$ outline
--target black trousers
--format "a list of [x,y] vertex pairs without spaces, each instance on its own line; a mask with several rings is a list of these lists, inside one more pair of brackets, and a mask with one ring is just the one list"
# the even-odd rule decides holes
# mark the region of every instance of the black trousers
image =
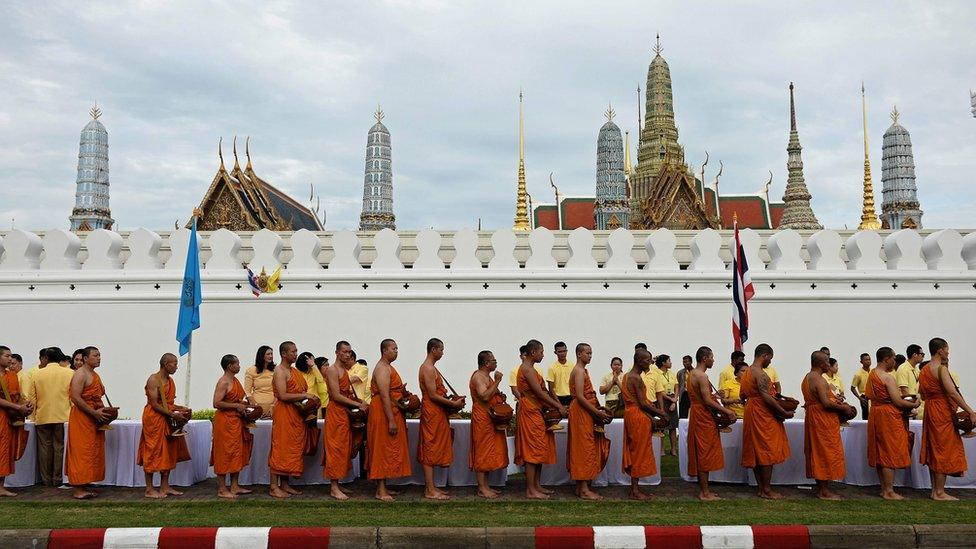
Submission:
[[689,414],[690,406],[690,398],[686,390],[680,394],[679,400],[679,418],[683,419],[687,419]]
[[862,419],[867,421],[869,414],[869,404],[867,400],[860,400],[860,403]]
[[570,395],[565,395],[567,396],[557,396],[558,401],[565,406],[569,406],[574,398]]

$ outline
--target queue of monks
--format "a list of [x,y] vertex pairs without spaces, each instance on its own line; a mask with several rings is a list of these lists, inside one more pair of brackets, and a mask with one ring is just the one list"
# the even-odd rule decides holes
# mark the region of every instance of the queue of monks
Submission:
[[[707,374],[716,360],[708,346],[683,359],[683,370],[674,375],[668,355],[653,356],[643,343],[636,346],[631,368],[624,373],[621,358],[611,360],[611,371],[597,387],[607,400],[602,406],[588,371],[593,349],[586,342],[575,345],[576,362],[568,361],[568,348],[562,341],[555,346],[557,360],[543,376],[543,343],[532,339],[520,348],[520,362],[508,379],[517,403],[514,413],[500,387],[504,377],[491,350],[479,352],[466,395],[457,394],[436,367],[444,354],[444,343],[435,337],[427,342],[427,356],[419,370],[420,397],[408,391],[394,364],[399,355],[396,341],[384,338],[371,377],[347,341],[336,343],[334,362],[302,352],[289,340],[278,345],[280,362],[275,366],[271,347],[261,347],[242,384],[237,377],[242,367],[236,355],[223,355],[213,398],[215,411],[210,462],[217,477],[218,497],[233,498],[252,492],[239,485],[239,474],[251,461],[253,420],[271,418],[270,496],[284,499],[300,493],[288,480],[304,474],[305,456],[314,455],[323,443],[323,478],[329,480],[331,497],[342,501],[350,495],[339,483],[351,473],[354,456],[361,453],[367,477],[376,484],[375,498],[393,502],[395,494],[386,481],[412,474],[405,417],[419,412],[420,428],[416,458],[424,470],[424,497],[437,501],[451,498],[434,483],[435,467],[449,467],[454,459],[450,418],[472,401],[469,467],[476,472],[479,495],[493,500],[501,493],[488,485],[488,473],[509,466],[507,432],[514,417],[515,463],[525,467],[525,498],[548,499],[553,491],[540,483],[542,465],[557,463],[555,433],[567,419],[567,467],[580,499],[601,499],[592,484],[611,457],[604,427],[616,418],[623,418],[622,468],[631,478],[630,498],[648,499],[638,481],[659,471],[651,437],[660,432],[669,437],[674,451],[678,417],[687,417],[688,474],[698,478],[700,500],[719,500],[709,485],[709,472],[725,468],[720,432],[742,418],[742,467],[754,469],[759,498],[781,499],[771,485],[772,469],[791,455],[784,423],[801,403],[784,395],[772,363],[774,351],[767,343],[755,346],[753,363],[747,365],[741,352],[734,353],[716,391]],[[105,432],[119,412],[112,407],[98,373],[102,355],[96,347],[80,348],[71,359],[54,347],[40,351],[46,362],[24,375],[8,347],[0,346],[0,405],[8,419],[0,422],[0,495],[13,496],[2,484],[27,446],[26,417],[35,420],[42,482],[56,487],[61,482],[61,459],[75,499],[90,499],[97,495],[89,486],[105,478]],[[922,416],[920,462],[930,469],[933,500],[954,500],[945,490],[946,477],[962,475],[968,466],[959,425],[976,422],[976,413],[964,399],[949,368],[949,345],[936,337],[929,342],[929,362],[918,345],[909,346],[905,361],[914,383],[900,384],[902,370],[891,347],[877,349],[873,370],[868,355],[851,387],[868,419],[867,462],[877,470],[883,498],[903,499],[893,488],[894,471],[910,466],[912,438],[907,419]],[[815,479],[819,498],[839,499],[828,484],[845,477],[845,458],[840,433],[843,423],[857,416],[857,409],[845,402],[835,361],[826,347],[811,353],[810,368],[799,388],[805,410],[804,448],[807,478]],[[146,382],[141,436],[136,460],[146,473],[146,498],[164,498],[182,494],[169,485],[169,475],[178,462],[190,459],[183,430],[193,411],[175,404],[177,356],[166,352]],[[65,422],[68,426],[66,447],[60,447]]]

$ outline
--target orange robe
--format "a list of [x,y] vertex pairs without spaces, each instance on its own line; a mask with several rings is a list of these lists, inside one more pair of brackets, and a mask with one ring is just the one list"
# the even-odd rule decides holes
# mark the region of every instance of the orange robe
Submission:
[[931,366],[927,365],[922,369],[919,379],[919,392],[925,403],[925,411],[923,417],[922,444],[920,450],[920,463],[928,466],[931,471],[952,476],[961,476],[967,469],[967,460],[961,436],[954,426],[954,417],[957,407],[949,397],[941,381],[932,372]]
[[[190,456],[185,437],[171,437],[167,436],[171,431],[169,419],[155,410],[147,403],[144,407],[142,418],[142,428],[136,462],[148,473],[171,471],[180,462],[189,460]],[[175,403],[175,381],[170,377],[164,391],[166,405],[171,411]]]
[[[594,480],[604,468],[609,456],[609,441],[602,433],[594,432],[594,417],[577,402],[575,384],[570,383],[570,394],[573,398],[569,406],[568,423],[567,465],[572,480]],[[584,369],[584,383],[583,398],[595,406],[600,406],[588,372]]]
[[372,397],[370,403],[367,424],[367,450],[366,454],[368,477],[371,480],[404,477],[412,474],[409,451],[406,421],[396,402],[406,394],[405,387],[396,369],[390,366],[390,398],[394,420],[398,427],[396,435],[390,436],[387,418],[378,386],[374,378],[371,382],[370,387]]
[[[362,432],[352,429],[347,407],[338,403],[330,401],[325,411],[325,422],[324,439],[325,451],[323,452],[324,478],[329,479],[341,479],[346,477],[352,467],[352,457],[362,438]],[[342,396],[350,399],[357,400],[351,384],[347,370],[344,369],[339,379],[339,389]]]
[[498,430],[488,414],[490,406],[504,402],[506,398],[500,393],[496,393],[485,403],[478,396],[472,382],[470,389],[472,400],[472,410],[470,428],[471,442],[469,452],[469,468],[478,472],[490,472],[507,466],[509,462],[506,430]]
[[720,433],[709,408],[702,402],[699,388],[689,375],[687,383],[687,390],[690,400],[688,435],[688,476],[697,476],[700,471],[704,473],[724,469],[724,453]]
[[[29,434],[23,426],[13,427],[9,422],[8,410],[4,414],[0,414],[0,478],[13,474],[15,470],[15,462],[23,456]],[[3,373],[8,393],[12,402],[20,404],[21,392],[17,373],[8,370]]]
[[741,466],[748,468],[759,466],[769,466],[784,462],[790,455],[790,447],[784,423],[778,419],[762,398],[757,381],[752,376],[751,368],[744,371],[741,377],[741,386],[740,393],[747,398],[744,415],[742,437],[742,451]]
[[[240,472],[250,461],[252,450],[253,436],[245,426],[244,418],[235,410],[217,410],[214,415],[210,463],[213,467],[215,474],[223,478],[223,475]],[[238,379],[234,378],[232,387],[228,390],[222,401],[237,404],[244,402],[245,393],[242,385]]]
[[653,446],[653,427],[651,418],[645,411],[640,408],[637,397],[630,392],[627,385],[629,373],[624,375],[621,392],[624,403],[624,434],[622,464],[622,470],[633,478],[641,478],[655,475],[658,471]]
[[[271,473],[279,475],[296,476],[301,476],[304,469],[304,458],[303,454],[308,433],[305,423],[303,414],[295,404],[290,402],[280,402],[276,400],[276,404],[273,408],[272,419],[271,447],[268,459],[268,463]],[[306,393],[308,389],[307,383],[302,373],[295,367],[291,367],[286,386],[287,393]],[[274,390],[276,399],[280,397],[275,388]]]
[[870,467],[881,467],[893,469],[907,468],[911,463],[907,425],[903,414],[892,402],[885,383],[874,368],[869,374],[865,394],[871,402],[867,431],[867,444],[868,462]]
[[[515,463],[521,466],[525,463],[538,464],[556,464],[555,437],[552,431],[547,430],[542,414],[542,406],[531,389],[523,374],[520,366],[517,375],[517,388],[521,396],[516,407],[516,417],[517,427],[515,441]],[[541,387],[545,387],[545,382],[542,376],[533,369],[538,383]]]
[[[69,416],[64,469],[71,485],[83,485],[103,480],[105,476],[105,432],[98,430],[95,418],[76,407],[72,404]],[[100,377],[97,373],[92,372],[92,379],[90,384],[82,390],[81,397],[89,407],[98,408],[102,406],[102,397],[105,393]]]
[[[450,466],[453,460],[453,433],[451,429],[447,411],[444,407],[433,401],[427,391],[425,384],[420,380],[422,403],[420,418],[420,428],[417,455],[417,460],[421,465],[446,467]],[[447,391],[444,385],[442,376],[436,372],[435,387],[436,395],[447,398]]]
[[[846,475],[846,470],[844,449],[840,435],[840,419],[837,413],[826,409],[808,386],[806,376],[801,384],[801,391],[804,401],[805,414],[804,423],[804,446],[806,477],[818,480],[842,480]],[[828,389],[828,396],[833,403],[838,402],[833,392]]]

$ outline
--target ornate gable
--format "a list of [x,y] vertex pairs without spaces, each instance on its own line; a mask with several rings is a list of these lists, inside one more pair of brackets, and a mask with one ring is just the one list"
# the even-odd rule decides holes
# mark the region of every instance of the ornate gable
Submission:
[[676,230],[699,230],[707,228],[719,228],[718,220],[710,216],[698,192],[695,181],[688,173],[684,164],[665,163],[662,167],[652,186],[650,194],[640,203],[640,213],[638,225],[631,228],[647,230],[661,228]]

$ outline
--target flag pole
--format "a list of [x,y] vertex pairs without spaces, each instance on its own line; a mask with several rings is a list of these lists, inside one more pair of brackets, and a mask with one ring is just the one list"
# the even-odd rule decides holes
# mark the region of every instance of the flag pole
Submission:
[[184,406],[189,407],[190,397],[191,379],[192,347],[192,335],[191,337],[187,357],[185,381],[184,396]]

